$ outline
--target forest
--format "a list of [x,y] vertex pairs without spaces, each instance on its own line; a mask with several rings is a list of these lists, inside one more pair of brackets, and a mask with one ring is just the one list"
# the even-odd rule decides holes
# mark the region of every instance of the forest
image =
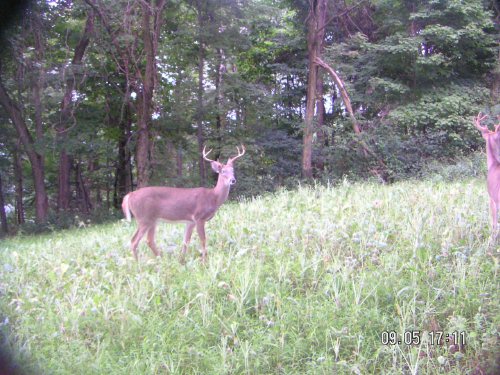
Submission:
[[203,160],[201,152],[206,144],[221,161],[230,156],[237,145],[244,144],[249,152],[237,167],[238,180],[230,197],[255,196],[299,183],[373,179],[385,184],[423,175],[431,163],[450,163],[472,155],[484,145],[471,120],[480,111],[488,114],[491,126],[498,112],[500,77],[498,37],[499,7],[495,0],[360,0],[263,0],[115,1],[93,0],[69,1],[33,1],[13,15],[2,29],[2,54],[0,64],[0,212],[3,233],[31,232],[72,226],[83,220],[101,221],[114,217],[125,193],[147,185],[184,186],[214,186],[215,176]]

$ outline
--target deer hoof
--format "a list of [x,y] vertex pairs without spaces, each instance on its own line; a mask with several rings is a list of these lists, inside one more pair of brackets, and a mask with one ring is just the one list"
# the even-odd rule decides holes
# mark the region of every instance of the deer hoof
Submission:
[[186,259],[185,254],[181,254],[179,257],[179,260],[180,264],[185,265],[186,263]]

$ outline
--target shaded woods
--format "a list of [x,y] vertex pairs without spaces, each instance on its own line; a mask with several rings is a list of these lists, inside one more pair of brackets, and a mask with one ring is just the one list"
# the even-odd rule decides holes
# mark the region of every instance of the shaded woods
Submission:
[[471,122],[478,111],[497,115],[500,78],[498,39],[499,9],[495,1],[414,1],[265,0],[231,1],[191,0],[180,2],[164,0],[136,1],[86,0],[71,2],[33,1],[2,33],[3,52],[0,61],[0,216],[3,233],[83,224],[87,221],[109,218],[128,192],[147,185],[211,186],[216,179],[205,166],[200,152],[207,143],[217,156],[229,154],[239,142],[247,144],[247,158],[242,162],[233,195],[255,195],[288,184],[297,179],[337,180],[345,176],[377,179],[388,182],[418,175],[429,161],[446,162],[478,150],[483,145]]

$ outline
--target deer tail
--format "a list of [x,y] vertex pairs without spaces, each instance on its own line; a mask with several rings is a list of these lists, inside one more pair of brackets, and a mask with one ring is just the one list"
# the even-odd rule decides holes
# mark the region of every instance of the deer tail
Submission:
[[124,196],[122,203],[122,209],[127,221],[131,221],[131,213],[129,205],[129,201],[130,193]]

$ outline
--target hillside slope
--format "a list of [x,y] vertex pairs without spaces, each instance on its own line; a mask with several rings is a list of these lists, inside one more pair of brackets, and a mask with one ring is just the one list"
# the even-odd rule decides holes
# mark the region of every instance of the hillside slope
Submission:
[[209,259],[206,265],[199,263],[197,235],[193,239],[185,265],[178,260],[184,225],[160,224],[156,242],[167,254],[156,260],[144,243],[139,247],[139,263],[133,259],[127,245],[136,227],[124,221],[38,236],[8,239],[0,244],[0,331],[7,339],[7,347],[24,372],[103,374],[201,373],[205,374],[326,373],[466,373],[493,372],[500,348],[498,338],[499,314],[498,251],[489,241],[489,214],[484,180],[469,180],[455,183],[409,181],[388,186],[344,183],[333,187],[307,187],[225,205],[207,225]]

